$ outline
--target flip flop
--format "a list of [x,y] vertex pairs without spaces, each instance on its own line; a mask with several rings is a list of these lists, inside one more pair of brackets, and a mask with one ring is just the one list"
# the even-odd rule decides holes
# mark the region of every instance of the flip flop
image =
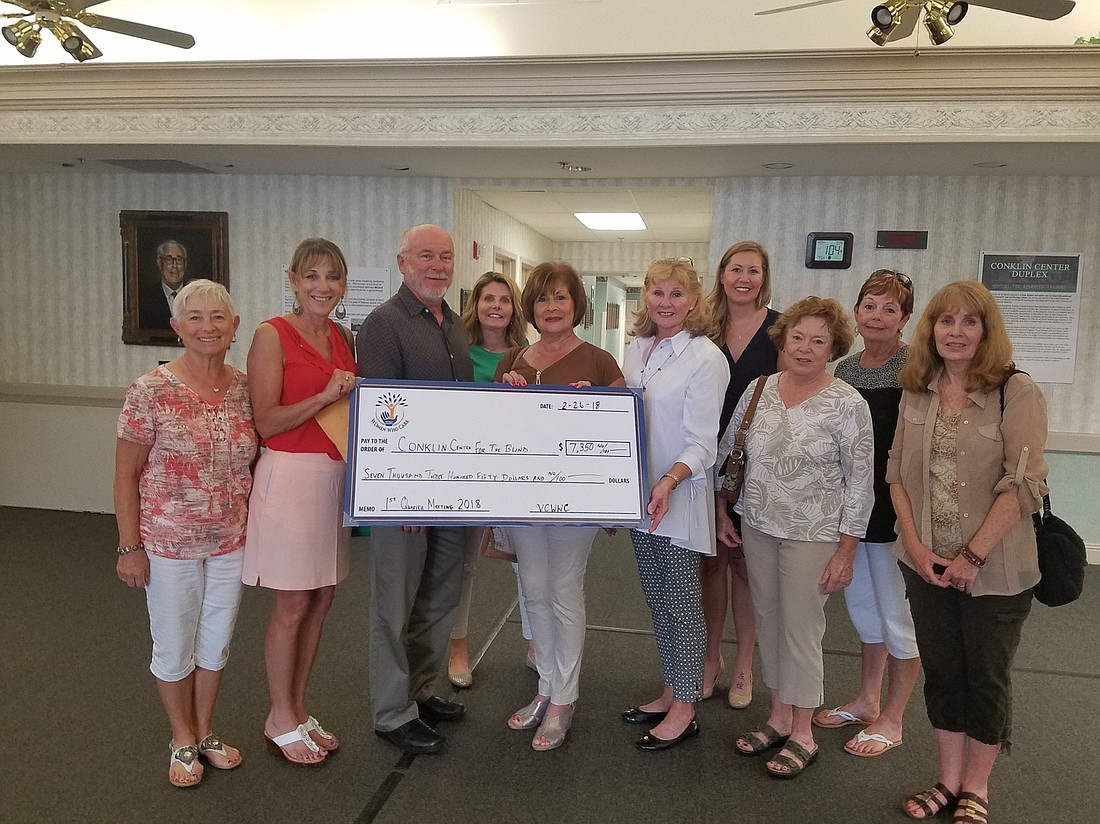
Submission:
[[[869,734],[861,729],[852,741],[847,742],[844,747],[844,750],[851,755],[859,757],[877,757],[902,744],[902,740],[892,741],[880,734]],[[850,747],[853,743],[860,744],[864,744],[871,741],[880,743],[885,746],[883,749],[870,752],[865,752],[856,750]]]
[[824,715],[820,712],[813,716],[812,721],[813,725],[822,728],[829,729],[833,729],[851,725],[866,725],[872,722],[863,719],[845,710],[841,706],[828,711]]

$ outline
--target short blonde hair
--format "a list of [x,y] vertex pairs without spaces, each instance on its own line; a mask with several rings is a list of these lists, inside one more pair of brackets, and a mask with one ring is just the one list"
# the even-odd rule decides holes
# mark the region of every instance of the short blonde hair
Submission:
[[646,273],[642,290],[643,299],[641,309],[635,313],[635,319],[631,334],[640,337],[649,337],[655,335],[656,325],[649,315],[645,299],[655,282],[670,279],[675,279],[696,302],[685,318],[684,328],[693,337],[706,333],[711,323],[704,298],[703,288],[697,272],[689,260],[682,258],[663,258],[652,261]]
[[224,306],[228,313],[232,317],[236,316],[234,305],[228,291],[222,284],[206,279],[196,279],[189,282],[179,289],[173,301],[172,310],[172,317],[178,322],[182,322],[188,300],[192,298],[210,298]]
[[924,392],[935,375],[943,366],[943,361],[937,350],[935,340],[935,324],[941,315],[962,310],[981,318],[984,331],[968,371],[967,391],[989,391],[1002,383],[1007,372],[1014,367],[1011,361],[1012,347],[1001,312],[991,292],[980,282],[967,280],[953,282],[943,287],[931,298],[918,322],[906,364],[899,373],[899,382],[903,389],[914,392]]
[[470,344],[481,345],[483,340],[478,312],[478,303],[485,288],[494,282],[506,286],[511,296],[512,304],[512,315],[505,332],[505,341],[509,348],[521,347],[526,339],[527,323],[523,317],[518,287],[512,279],[502,274],[490,271],[485,273],[476,281],[462,314],[462,319]]
[[854,340],[855,334],[852,323],[846,310],[834,299],[815,296],[808,296],[787,308],[769,329],[768,333],[777,350],[783,351],[788,331],[806,317],[818,317],[824,321],[832,337],[832,361],[848,353]]

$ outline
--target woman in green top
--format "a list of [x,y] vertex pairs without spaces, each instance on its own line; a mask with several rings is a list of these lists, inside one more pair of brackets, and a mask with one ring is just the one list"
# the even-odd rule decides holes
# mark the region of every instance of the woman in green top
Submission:
[[[508,349],[526,345],[527,324],[518,310],[519,290],[508,276],[493,272],[486,272],[477,281],[461,316],[468,334],[470,355],[473,361],[475,382],[491,383],[500,359]],[[451,650],[448,671],[449,679],[456,687],[465,688],[472,685],[467,635],[467,629],[472,593],[473,579],[482,529],[471,527],[465,561],[462,594],[451,638]],[[531,637],[521,595],[519,601],[524,634],[529,646],[528,662],[531,661]]]

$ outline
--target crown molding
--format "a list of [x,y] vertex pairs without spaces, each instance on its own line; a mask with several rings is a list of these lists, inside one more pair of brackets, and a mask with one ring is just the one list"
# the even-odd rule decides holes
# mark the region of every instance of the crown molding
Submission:
[[237,111],[213,110],[145,109],[138,113],[84,110],[0,114],[0,144],[152,144],[351,146],[664,146],[825,143],[905,143],[914,141],[1063,142],[1100,140],[1100,106],[1025,104],[958,106],[901,105],[857,106],[838,104],[773,106],[635,107],[595,111],[575,108],[443,109],[419,110],[402,109],[344,110],[299,109],[295,111],[256,109]]
[[0,68],[0,144],[182,144],[392,146],[588,145],[593,146],[710,145],[748,143],[908,142],[913,140],[1100,141],[1100,61],[1087,49],[1071,48],[953,49],[914,53],[900,50],[581,58],[510,58],[337,62],[121,64]]
[[419,106],[602,105],[714,104],[819,102],[829,100],[877,102],[896,101],[959,101],[1041,97],[1045,100],[1100,102],[1100,63],[1092,51],[1079,47],[1040,47],[1015,49],[948,49],[914,53],[908,50],[540,58],[461,58],[441,60],[313,61],[74,65],[0,67],[0,110],[22,105],[114,108],[139,104],[214,107],[288,104],[313,107],[415,105]]

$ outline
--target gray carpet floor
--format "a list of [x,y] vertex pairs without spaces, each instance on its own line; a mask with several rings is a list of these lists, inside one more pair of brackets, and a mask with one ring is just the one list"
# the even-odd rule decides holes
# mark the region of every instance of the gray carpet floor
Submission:
[[[737,756],[731,740],[767,717],[760,681],[752,707],[736,712],[724,704],[724,680],[716,698],[699,705],[701,736],[667,753],[641,753],[631,743],[641,731],[618,721],[620,709],[655,696],[661,678],[658,660],[626,533],[598,537],[587,580],[589,626],[576,722],[563,749],[542,755],[529,748],[530,733],[510,731],[504,721],[534,695],[535,675],[525,668],[511,566],[483,559],[477,573],[470,646],[478,656],[474,686],[459,696],[469,709],[465,720],[441,728],[450,739],[442,756],[405,757],[372,734],[366,672],[369,538],[354,538],[351,576],[338,589],[311,684],[310,710],[341,738],[342,748],[318,768],[298,768],[267,752],[260,732],[268,704],[261,645],[271,601],[265,591],[246,588],[215,724],[222,738],[243,749],[244,765],[229,773],[208,769],[199,788],[178,791],[166,782],[169,731],[148,670],[149,638],[143,594],[125,589],[113,574],[116,532],[110,516],[0,507],[0,630],[4,651],[0,679],[0,823],[49,822],[329,822],[353,824],[411,822],[734,822],[902,822],[901,798],[935,781],[935,754],[919,688],[908,710],[904,745],[878,759],[855,759],[840,749],[854,729],[818,732],[822,755],[806,774],[788,783],[766,776],[761,760]],[[1083,599],[1059,610],[1035,605],[1016,661],[1014,750],[996,765],[991,790],[991,821],[999,823],[1097,821],[1100,802],[1093,745],[1100,731],[1100,570],[1091,569]],[[826,701],[837,705],[851,698],[859,676],[859,646],[840,597],[832,598],[826,640]],[[731,626],[726,658],[734,651]]]

